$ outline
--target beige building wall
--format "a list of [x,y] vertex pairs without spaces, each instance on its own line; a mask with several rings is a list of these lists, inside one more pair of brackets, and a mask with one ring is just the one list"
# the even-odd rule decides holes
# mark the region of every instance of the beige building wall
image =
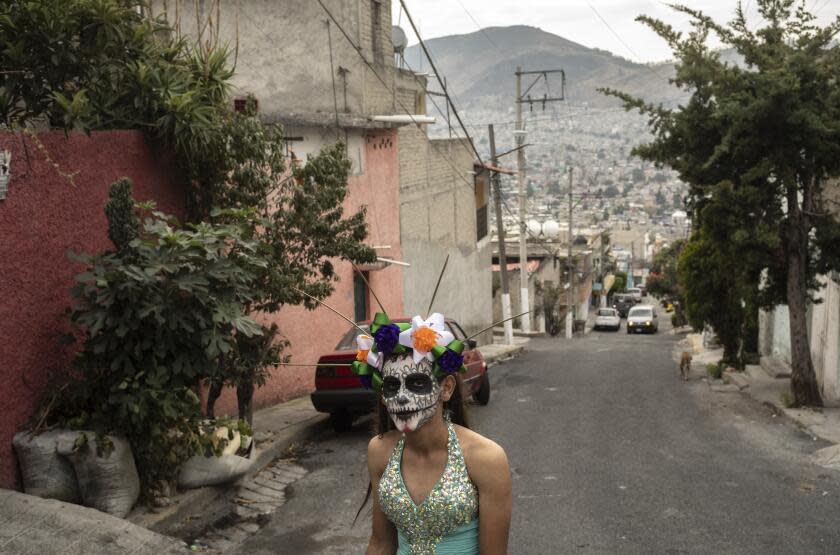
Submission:
[[[448,254],[449,261],[432,311],[438,311],[458,321],[470,334],[492,323],[492,287],[490,237],[478,241],[476,227],[476,197],[472,174],[474,163],[473,153],[465,142],[457,139],[428,140],[424,131],[412,125],[400,129],[401,247],[403,259],[412,266],[404,269],[404,302],[407,313],[426,315],[439,273]],[[488,331],[480,340],[489,343],[492,336]]]
[[[152,16],[164,16],[181,35],[200,39],[202,44],[229,48],[238,55],[233,81],[235,94],[254,94],[260,102],[260,111],[266,119],[279,121],[293,114],[310,120],[318,114],[329,124],[334,121],[336,98],[340,113],[358,115],[390,114],[394,112],[393,83],[394,54],[391,39],[391,2],[387,0],[323,0],[326,6],[390,88],[384,87],[335,23],[327,25],[328,15],[315,0],[151,0]],[[330,58],[330,41],[332,45],[332,64]]]

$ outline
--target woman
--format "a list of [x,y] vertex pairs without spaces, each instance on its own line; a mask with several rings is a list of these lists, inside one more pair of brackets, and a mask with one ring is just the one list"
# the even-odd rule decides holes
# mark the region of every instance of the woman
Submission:
[[426,321],[415,316],[409,329],[404,325],[384,323],[382,318],[371,327],[376,337],[360,336],[359,362],[353,367],[382,393],[378,421],[379,432],[368,445],[368,461],[373,499],[372,531],[367,555],[493,555],[506,553],[511,512],[511,479],[506,455],[499,445],[467,428],[458,370],[463,371],[462,345],[445,330],[443,315],[435,314]]

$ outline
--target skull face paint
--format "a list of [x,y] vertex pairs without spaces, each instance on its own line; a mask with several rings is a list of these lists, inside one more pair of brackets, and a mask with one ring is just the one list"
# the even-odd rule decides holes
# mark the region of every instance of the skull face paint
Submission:
[[385,358],[381,373],[383,378],[382,393],[386,408],[397,429],[401,432],[414,431],[431,419],[437,407],[441,394],[441,387],[434,375],[431,361],[424,359],[415,364],[411,353]]

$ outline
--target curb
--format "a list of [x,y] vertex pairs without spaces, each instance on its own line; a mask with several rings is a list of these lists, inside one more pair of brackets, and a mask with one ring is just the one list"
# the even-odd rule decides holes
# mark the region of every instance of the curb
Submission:
[[[196,520],[197,515],[204,513],[208,506],[226,496],[237,488],[239,481],[217,486],[210,486],[187,490],[173,498],[173,504],[157,512],[143,507],[135,510],[125,519],[134,524],[162,534],[167,534],[177,528],[183,521]],[[325,424],[329,418],[325,415],[321,414],[304,421],[293,425],[281,431],[262,447],[258,448],[254,463],[250,471],[240,481],[252,477],[267,467],[270,463],[284,454],[291,445],[309,440],[325,430]]]
[[525,348],[524,345],[517,345],[511,347],[507,350],[492,354],[487,355],[483,355],[485,363],[489,366],[515,357],[524,352]]

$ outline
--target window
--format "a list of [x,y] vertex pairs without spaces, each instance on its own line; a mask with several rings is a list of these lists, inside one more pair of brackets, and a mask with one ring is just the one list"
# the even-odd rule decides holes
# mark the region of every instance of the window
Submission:
[[476,210],[476,222],[477,242],[488,235],[488,205],[484,205]]
[[371,0],[371,24],[372,46],[373,59],[374,63],[380,64],[383,63],[381,36],[381,5],[380,0]]
[[358,273],[354,273],[354,318],[357,323],[368,319],[368,292],[365,280],[369,277],[365,271],[364,280],[362,275]]

